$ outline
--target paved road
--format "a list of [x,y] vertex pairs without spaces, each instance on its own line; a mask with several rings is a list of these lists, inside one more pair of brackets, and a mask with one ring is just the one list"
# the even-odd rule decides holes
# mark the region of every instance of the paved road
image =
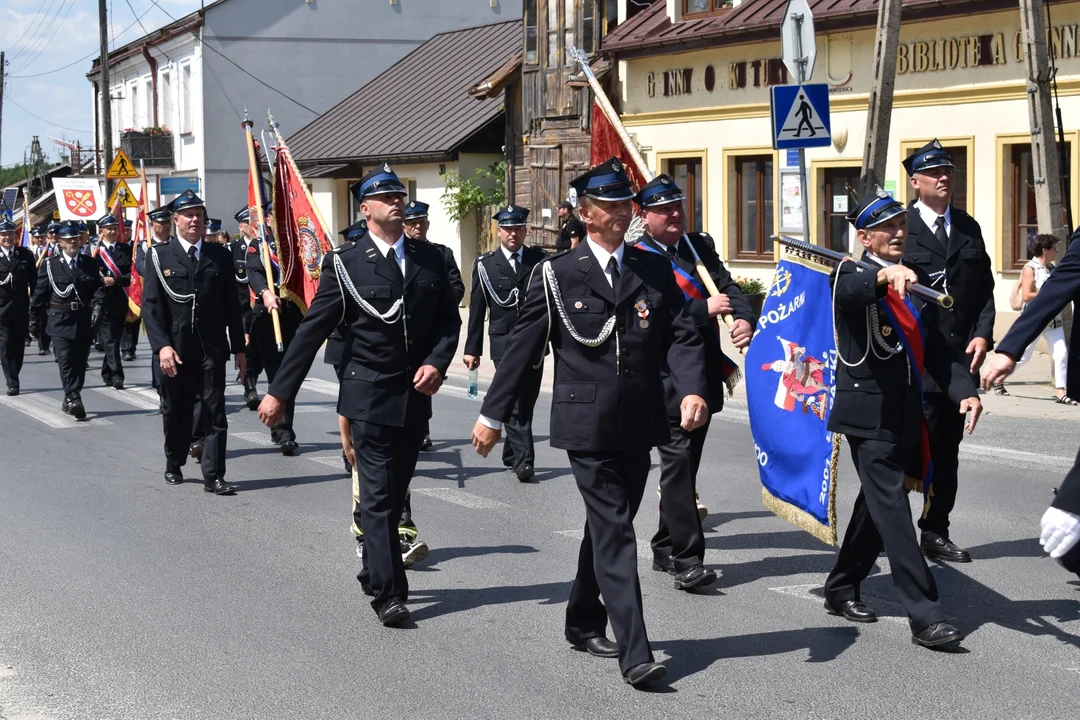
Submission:
[[[570,651],[560,632],[584,512],[563,454],[546,446],[548,397],[538,407],[538,485],[521,485],[492,457],[480,460],[466,441],[479,405],[452,385],[436,399],[435,451],[424,455],[414,485],[414,510],[432,556],[410,574],[414,629],[381,628],[354,578],[359,566],[349,532],[350,483],[341,472],[329,368],[318,364],[300,398],[297,418],[302,454],[283,459],[234,388],[230,398],[229,473],[242,490],[235,498],[208,497],[196,483],[169,488],[162,479],[162,435],[144,353],[127,375],[133,390],[99,389],[94,375],[84,395],[90,419],[76,424],[58,412],[62,395],[52,359],[30,358],[16,402],[0,397],[0,717],[9,720],[409,718],[871,718],[1073,718],[1080,677],[1080,583],[1042,555],[1034,536],[1041,514],[1075,444],[1076,424],[990,415],[966,451],[954,538],[973,550],[974,564],[934,568],[948,615],[969,636],[966,654],[938,654],[912,646],[883,561],[864,587],[864,599],[887,618],[860,628],[823,614],[819,592],[835,552],[763,511],[745,410],[735,405],[714,424],[704,463],[701,493],[709,508],[706,561],[723,572],[717,591],[703,595],[680,594],[640,556],[646,616],[655,652],[668,665],[671,682],[666,692],[640,694],[622,683],[616,663]],[[857,483],[846,455],[841,466],[840,515],[846,523]],[[638,521],[639,537],[647,540],[656,518],[648,500]]]

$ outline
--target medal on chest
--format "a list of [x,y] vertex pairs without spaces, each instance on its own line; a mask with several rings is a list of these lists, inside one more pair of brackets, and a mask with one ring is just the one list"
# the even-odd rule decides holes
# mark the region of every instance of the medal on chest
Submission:
[[634,304],[634,309],[639,316],[639,326],[643,329],[647,329],[649,326],[649,322],[648,317],[650,312],[647,304],[644,299],[640,299]]

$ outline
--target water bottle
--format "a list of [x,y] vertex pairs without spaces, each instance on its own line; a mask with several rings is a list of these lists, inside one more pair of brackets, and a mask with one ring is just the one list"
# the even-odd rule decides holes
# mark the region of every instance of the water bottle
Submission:
[[475,400],[478,396],[478,369],[473,369],[468,372],[468,397]]

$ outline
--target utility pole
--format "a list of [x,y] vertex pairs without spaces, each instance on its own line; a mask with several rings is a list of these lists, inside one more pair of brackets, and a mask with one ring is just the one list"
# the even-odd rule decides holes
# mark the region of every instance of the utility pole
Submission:
[[0,158],[2,158],[2,129],[3,107],[4,86],[6,79],[6,71],[5,52],[0,50]]
[[[891,118],[895,85],[896,65],[903,0],[880,0],[874,56],[873,77],[870,91],[860,192],[860,198],[875,184],[882,184],[887,162]],[[903,197],[897,199],[904,203]]]
[[[105,174],[111,162],[113,154],[110,78],[109,71],[108,20],[106,0],[99,0],[99,30],[100,54],[99,65],[100,69],[99,88],[100,113],[104,146],[104,150],[98,147],[101,165],[101,173]],[[112,195],[112,181],[106,178],[105,183],[106,198]]]
[[1062,198],[1060,155],[1056,151],[1051,89],[1051,75],[1049,65],[1047,42],[1047,30],[1041,0],[1020,0],[1021,22],[1021,40],[1023,44],[1030,118],[1032,162],[1038,229],[1040,233],[1052,233],[1060,240],[1066,239],[1065,217]]

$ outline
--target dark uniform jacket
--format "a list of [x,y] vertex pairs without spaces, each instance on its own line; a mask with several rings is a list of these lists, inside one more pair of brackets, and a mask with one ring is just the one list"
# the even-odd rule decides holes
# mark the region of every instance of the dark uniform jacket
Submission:
[[[483,355],[483,331],[485,318],[488,317],[488,333],[490,340],[490,357],[495,362],[501,361],[516,321],[527,290],[532,269],[547,256],[542,249],[522,246],[522,261],[516,274],[501,248],[481,256],[474,262],[472,277],[467,338],[463,354],[479,357]],[[481,263],[485,270],[493,292],[503,301],[508,300],[516,287],[518,293],[515,303],[505,307],[492,300],[480,276]]]
[[[547,344],[550,311],[550,343],[556,357],[550,429],[551,447],[584,452],[611,453],[630,447],[651,447],[671,442],[661,373],[666,363],[680,398],[690,395],[707,396],[703,343],[686,308],[685,298],[675,283],[670,264],[662,258],[628,247],[624,249],[620,291],[617,299],[587,241],[574,249],[545,261],[535,268],[520,316],[481,411],[486,417],[505,422],[510,418],[524,375],[542,358]],[[543,268],[552,267],[568,320],[585,339],[597,338],[609,317],[616,316],[615,331],[607,341],[591,348],[575,340],[545,293]],[[644,320],[636,306],[649,312]]]
[[[138,274],[142,277],[146,277],[146,241],[139,243],[135,250],[134,257],[133,266]],[[155,237],[151,238],[154,247],[158,247],[165,241],[160,241]],[[170,240],[174,239],[172,236]]]
[[[254,294],[255,298],[252,308],[253,315],[262,315],[266,313],[266,309],[262,301],[262,292],[270,287],[268,283],[262,253],[262,239],[256,238],[250,241],[246,253],[246,271],[250,289]],[[274,274],[274,287],[276,288],[278,280],[278,271],[271,266]],[[271,248],[276,252],[276,244],[271,244]]]
[[585,239],[586,231],[584,225],[576,216],[572,211],[563,224],[558,234],[555,248],[556,252],[563,252],[572,248],[572,238],[577,238],[579,241]]
[[[202,354],[213,362],[222,363],[228,360],[230,354],[243,352],[245,347],[242,323],[235,285],[231,253],[223,246],[207,242],[202,242],[197,268],[192,262],[177,238],[156,246],[147,259],[143,293],[142,316],[153,353],[159,353],[163,347],[172,346],[183,360],[197,354],[197,341],[201,341]],[[162,279],[175,295],[182,296],[195,293],[194,313],[191,303],[175,301],[161,284],[153,259],[156,254]]]
[[449,282],[453,292],[457,304],[459,305],[465,294],[465,288],[459,267],[457,263],[452,249],[444,245],[426,240],[424,240],[439,250],[442,254],[448,268]]
[[[754,321],[752,309],[718,255],[712,238],[707,233],[688,233],[680,243],[678,266],[700,281],[695,269],[693,254],[683,246],[688,239],[693,245],[720,292],[728,296],[734,310],[733,318],[745,320],[752,325]],[[708,311],[708,299],[688,299],[687,304],[690,315],[702,336],[705,348],[708,391],[707,399],[711,413],[716,413],[722,409],[726,392],[721,361],[722,352],[719,338],[713,330]],[[665,371],[665,393],[669,417],[681,416],[681,399],[669,375]],[[657,249],[668,259],[666,247],[656,241],[646,233],[639,241]],[[716,317],[720,332],[726,332],[722,318]]]
[[245,330],[250,331],[248,322],[252,309],[252,302],[249,287],[248,258],[248,244],[245,238],[241,235],[228,245],[232,255],[238,299],[245,322]]
[[128,296],[125,288],[130,287],[133,260],[130,244],[113,243],[112,248],[109,253],[120,274],[116,275],[108,267],[102,257],[103,243],[99,243],[96,259],[99,271],[104,277],[113,277],[117,282],[112,288],[103,288],[103,307],[106,317],[114,318],[118,316],[126,318],[129,308]]
[[[44,260],[39,269],[36,288],[32,303],[35,310],[47,314],[47,333],[52,337],[73,340],[79,337],[89,337],[91,326],[91,312],[93,307],[101,306],[103,285],[96,260],[80,252],[74,257],[74,269],[67,264],[62,251]],[[63,293],[73,284],[75,289],[65,297],[54,291],[53,283]],[[51,268],[53,281],[48,277]]]
[[[949,242],[950,252],[935,238],[933,229],[926,226],[917,208],[913,204],[908,211],[908,234],[904,259],[906,265],[920,269],[930,276],[933,288],[953,295],[955,302],[954,308],[940,311],[940,330],[951,346],[963,356],[972,338],[981,337],[988,342],[988,350],[994,348],[993,333],[995,320],[994,277],[979,224],[969,215],[955,207],[951,207],[952,235]],[[932,377],[926,384],[926,392],[944,392]]]
[[5,259],[0,251],[0,322],[22,324],[28,324],[29,318],[30,294],[33,290],[37,275],[34,256],[31,250],[21,247],[13,247],[10,252],[10,258]]
[[[845,263],[839,272],[834,271],[832,281],[835,287],[837,348],[839,355],[849,362],[856,362],[865,356],[865,360],[853,368],[837,359],[835,398],[828,422],[829,431],[856,437],[891,442],[912,441],[910,434],[918,425],[905,427],[905,420],[921,417],[921,405],[918,401],[914,375],[909,385],[907,353],[902,351],[882,360],[875,355],[875,348],[868,348],[867,311],[876,315],[884,340],[894,346],[900,337],[899,331],[891,326],[878,302],[886,297],[887,285],[876,285],[876,272]],[[940,329],[941,314],[935,304],[923,304],[915,297],[913,302],[920,311],[925,331],[925,363],[924,388],[931,380],[956,403],[966,398],[977,396],[977,389],[960,354],[947,342]],[[912,266],[923,285],[929,284],[929,277],[916,266]],[[877,354],[888,355],[879,346]],[[904,412],[913,407],[914,413]]]
[[[431,365],[445,376],[457,349],[461,320],[449,279],[449,270],[443,254],[430,243],[406,239],[404,288],[391,263],[367,235],[358,240],[347,242],[331,253],[339,259],[348,277],[340,277],[336,262],[326,261],[316,295],[283,358],[269,392],[276,397],[286,399],[296,395],[323,341],[343,322],[348,326],[343,349],[338,414],[354,420],[399,427],[431,418],[431,396],[415,391],[412,380],[420,366]],[[389,324],[363,311],[348,286],[376,311],[384,314],[400,298],[404,298],[404,319]]]

